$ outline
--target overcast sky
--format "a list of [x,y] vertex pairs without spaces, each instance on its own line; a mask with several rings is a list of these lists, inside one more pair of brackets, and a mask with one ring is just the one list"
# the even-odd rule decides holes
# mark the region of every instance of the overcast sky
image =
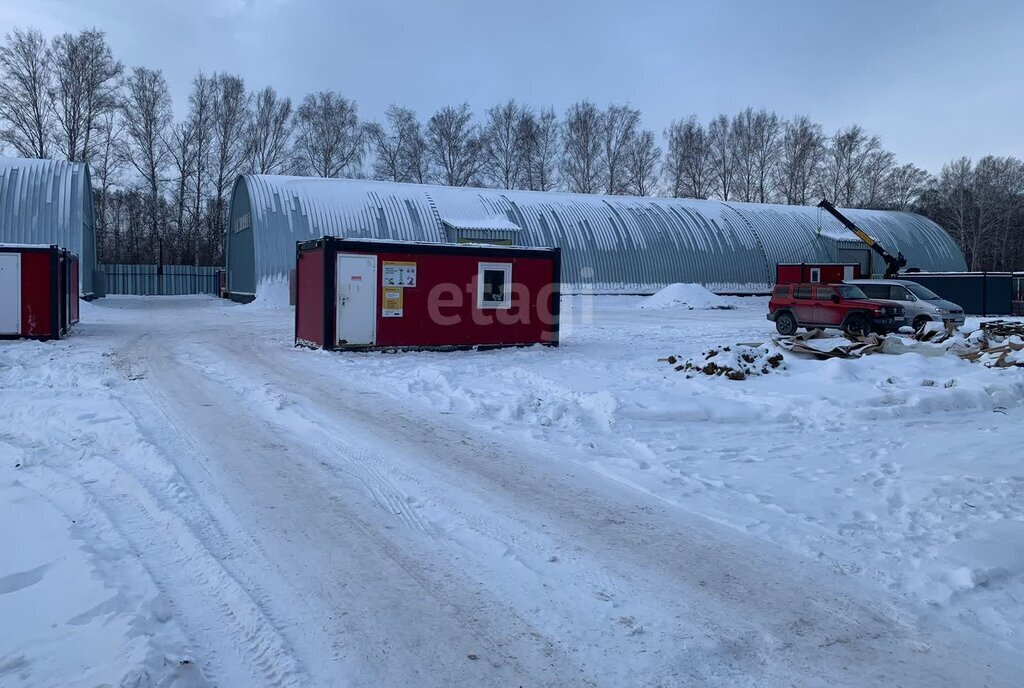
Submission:
[[16,26],[33,25],[47,34],[95,26],[105,30],[119,60],[163,70],[181,110],[194,72],[224,70],[241,74],[253,89],[269,84],[295,99],[310,91],[333,88],[358,101],[363,118],[379,118],[389,103],[402,103],[427,116],[441,105],[468,101],[476,112],[509,97],[562,111],[571,102],[588,97],[599,104],[628,101],[644,113],[645,126],[660,133],[672,119],[694,113],[705,121],[718,112],[732,113],[749,105],[769,108],[785,115],[808,114],[830,131],[859,122],[904,160],[936,172],[946,160],[962,155],[1024,155],[1024,3],[951,0],[746,1],[564,0],[418,0],[0,0],[0,34]]

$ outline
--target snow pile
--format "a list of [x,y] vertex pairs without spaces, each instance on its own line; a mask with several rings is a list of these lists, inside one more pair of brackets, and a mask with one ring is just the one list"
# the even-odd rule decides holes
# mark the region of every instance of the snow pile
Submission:
[[257,289],[257,294],[255,298],[252,302],[254,306],[271,309],[277,309],[288,308],[290,304],[290,287],[288,279],[281,276],[276,276],[278,277],[262,279]]
[[686,377],[691,378],[698,373],[710,376],[723,376],[731,380],[743,380],[751,376],[766,375],[774,371],[787,369],[781,352],[772,352],[767,346],[739,344],[731,347],[713,348],[703,352],[700,358],[688,360],[679,364],[679,358],[671,356],[661,360],[673,365],[675,370],[687,373]]
[[691,284],[677,283],[668,286],[643,300],[639,307],[643,309],[668,309],[685,307],[689,310],[727,310],[735,307],[726,299],[715,294],[698,284]]

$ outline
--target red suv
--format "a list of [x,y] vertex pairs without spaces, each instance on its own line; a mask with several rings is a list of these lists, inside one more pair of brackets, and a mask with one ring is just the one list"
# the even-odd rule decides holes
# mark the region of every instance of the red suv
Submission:
[[817,284],[795,283],[777,285],[769,303],[768,319],[774,321],[778,332],[783,335],[793,335],[800,326],[808,329],[823,328],[842,329],[850,334],[865,335],[873,331],[882,333],[895,331],[906,324],[903,306],[871,301],[859,287],[845,284]]

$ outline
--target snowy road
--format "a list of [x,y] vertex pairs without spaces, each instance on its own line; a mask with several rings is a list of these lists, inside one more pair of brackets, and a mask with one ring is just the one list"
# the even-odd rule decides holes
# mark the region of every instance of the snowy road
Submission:
[[[81,374],[80,408],[64,407],[45,423],[64,439],[18,429],[34,418],[12,413],[0,439],[19,456],[18,481],[40,495],[59,480],[77,480],[86,501],[104,517],[77,535],[96,561],[108,540],[132,553],[156,592],[137,592],[138,599],[160,599],[156,613],[139,612],[131,591],[115,596],[142,627],[168,626],[156,654],[176,649],[191,663],[177,666],[145,660],[148,686],[169,675],[171,685],[260,686],[689,686],[945,686],[1018,686],[1023,667],[1021,654],[937,617],[914,613],[870,581],[680,508],[674,499],[630,485],[615,471],[593,471],[553,438],[516,441],[469,416],[395,395],[386,355],[365,358],[380,374],[377,388],[363,378],[348,380],[336,354],[291,349],[289,314],[198,299],[113,299],[89,309],[90,324],[26,384],[58,386]],[[0,653],[0,685],[47,685],[26,651],[17,663]],[[91,365],[107,376],[94,390],[83,371]],[[109,588],[128,564],[114,556]],[[38,344],[22,344],[17,355],[29,361]],[[785,438],[772,438],[773,451],[784,451]],[[62,503],[66,514],[89,508]]]

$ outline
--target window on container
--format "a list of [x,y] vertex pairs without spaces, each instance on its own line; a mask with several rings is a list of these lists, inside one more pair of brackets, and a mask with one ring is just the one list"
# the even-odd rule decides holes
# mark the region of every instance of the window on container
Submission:
[[799,286],[794,288],[793,293],[793,298],[797,299],[810,300],[812,297],[812,288],[809,286]]
[[821,268],[810,268],[810,282],[815,283],[819,283],[821,280]]
[[511,308],[511,281],[512,265],[508,263],[480,263],[478,267],[478,293],[477,306],[482,309],[491,308]]

